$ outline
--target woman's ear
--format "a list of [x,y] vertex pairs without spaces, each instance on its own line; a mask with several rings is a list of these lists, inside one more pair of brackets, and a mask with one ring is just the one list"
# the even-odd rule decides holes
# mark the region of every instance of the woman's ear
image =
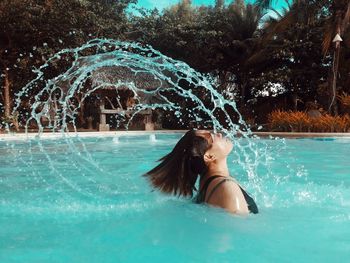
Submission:
[[214,155],[207,152],[204,154],[204,160],[207,164],[207,162],[211,162],[215,160],[216,159]]

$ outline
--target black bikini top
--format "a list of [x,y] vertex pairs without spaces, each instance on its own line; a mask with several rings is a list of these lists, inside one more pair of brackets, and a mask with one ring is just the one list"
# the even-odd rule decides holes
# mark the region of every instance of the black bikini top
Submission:
[[[208,188],[210,183],[215,179],[220,177],[224,178],[213,188],[209,194],[208,199],[209,200],[212,195],[219,186],[223,183],[227,181],[236,181],[231,178],[228,178],[224,176],[216,175],[208,178],[204,184],[204,185],[196,197],[195,200],[196,203],[204,203],[206,194]],[[255,214],[259,213],[258,208],[253,198],[238,184],[240,188],[247,203],[249,211],[254,214]]]

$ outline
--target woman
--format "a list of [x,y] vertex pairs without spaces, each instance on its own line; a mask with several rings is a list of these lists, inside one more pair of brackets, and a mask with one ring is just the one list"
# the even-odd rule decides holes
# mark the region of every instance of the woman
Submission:
[[227,163],[227,158],[233,147],[232,142],[218,133],[213,133],[203,130],[191,130],[184,135],[169,154],[160,159],[161,163],[145,175],[150,181],[154,187],[158,188],[163,192],[186,196],[193,196],[193,192],[196,191],[195,184],[198,176],[200,176],[200,189],[196,198],[196,203],[205,203],[223,208],[232,213],[239,214],[258,213],[258,209],[254,201],[229,174]]

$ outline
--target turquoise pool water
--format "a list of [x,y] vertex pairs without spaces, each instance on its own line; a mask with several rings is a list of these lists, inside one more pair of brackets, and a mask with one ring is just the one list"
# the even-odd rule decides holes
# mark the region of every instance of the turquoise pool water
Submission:
[[[173,262],[348,262],[350,254],[350,139],[315,139],[259,140],[255,142],[258,147],[266,149],[268,156],[255,162],[256,176],[249,179],[241,166],[236,165],[237,155],[230,156],[230,168],[232,173],[255,198],[261,213],[244,218],[234,217],[218,209],[194,204],[189,200],[163,195],[151,189],[142,174],[155,165],[155,161],[169,151],[179,138],[180,134],[160,135],[154,138],[147,135],[98,138],[19,141],[0,141],[0,262]],[[243,138],[240,144],[245,145]]]

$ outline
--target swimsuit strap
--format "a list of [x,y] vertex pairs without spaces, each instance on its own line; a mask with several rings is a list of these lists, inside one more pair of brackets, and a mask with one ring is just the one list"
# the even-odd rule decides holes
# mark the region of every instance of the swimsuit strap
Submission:
[[205,182],[203,186],[200,190],[196,198],[196,202],[199,203],[201,203],[205,201],[205,198],[208,187],[211,182],[215,179],[219,177],[223,177],[222,176],[214,175],[215,176],[210,176]]
[[[222,184],[227,181],[232,181],[236,183],[239,187],[242,193],[247,204],[248,209],[251,213],[255,214],[259,213],[258,207],[257,206],[253,198],[237,183],[237,181],[230,177],[231,178],[228,178],[224,176],[215,176],[215,178],[214,179],[219,177],[225,177],[225,178],[215,185],[209,194],[209,195],[206,201],[207,202],[209,201],[213,194],[219,187]],[[210,182],[213,180],[213,179],[212,179]],[[205,199],[205,196],[204,197]]]
[[207,179],[202,188],[200,191],[202,193],[206,193],[208,187],[211,182],[215,179],[220,177],[224,177],[219,175],[213,175],[215,176],[211,176]]
[[240,185],[234,178],[230,177],[229,178],[225,176],[218,175],[214,175],[214,176],[209,177],[204,184],[197,197],[197,202],[200,203],[205,202],[205,198],[208,187],[211,182],[215,179],[221,177],[225,178],[222,180],[216,185],[214,187],[211,191],[208,197],[206,202],[208,202],[210,198],[211,198],[213,194],[218,188],[221,184],[227,181],[232,181],[236,183],[238,183],[237,184],[241,190],[244,197],[247,203],[249,211],[252,213],[257,214],[259,211],[257,206],[254,200]]
[[[230,178],[226,178],[222,180],[217,184],[215,185],[209,194],[208,198],[207,198],[206,202],[208,202],[212,196],[214,192],[218,189],[220,185],[227,181],[234,181],[234,180]],[[223,176],[218,176],[221,177],[225,177]]]

